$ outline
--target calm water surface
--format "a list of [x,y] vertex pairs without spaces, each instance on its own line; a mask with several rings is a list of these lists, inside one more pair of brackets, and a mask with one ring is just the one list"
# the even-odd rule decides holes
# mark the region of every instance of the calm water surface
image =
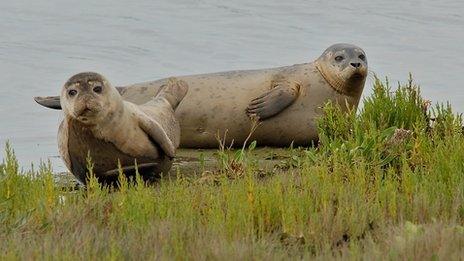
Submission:
[[[226,1],[204,0],[191,1],[173,0],[143,0],[139,1],[119,0],[19,0],[11,1],[1,0],[0,5],[0,145],[2,152],[5,141],[10,140],[23,166],[50,159],[58,171],[64,168],[57,155],[56,133],[61,116],[60,112],[46,109],[32,101],[32,96],[57,94],[65,80],[75,73],[90,70],[100,72],[117,85],[139,82],[170,76],[240,69],[264,68],[312,61],[328,46],[337,42],[349,42],[363,47],[367,53],[371,71],[381,76],[387,76],[393,81],[404,81],[411,71],[422,88],[425,96],[437,102],[451,101],[457,111],[464,112],[464,15],[464,0],[436,1],[429,0],[413,1],[398,0],[386,1],[324,1],[240,0]],[[369,82],[363,95],[371,92]]]

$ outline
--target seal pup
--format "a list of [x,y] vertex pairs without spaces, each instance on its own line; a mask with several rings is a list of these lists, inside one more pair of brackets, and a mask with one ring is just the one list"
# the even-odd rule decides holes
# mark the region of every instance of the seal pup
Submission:
[[[180,147],[195,148],[213,148],[218,146],[217,133],[221,135],[227,130],[227,139],[223,142],[230,143],[233,139],[235,145],[241,145],[246,139],[253,124],[252,117],[262,122],[252,135],[251,140],[256,140],[259,146],[274,146],[283,147],[292,144],[299,146],[309,145],[318,138],[316,119],[324,114],[322,108],[328,101],[336,102],[345,110],[356,108],[363,90],[368,70],[368,65],[365,52],[358,46],[343,43],[329,46],[318,59],[312,62],[270,69],[234,71],[177,77],[188,83],[190,90],[175,114],[180,122],[182,134]],[[166,78],[155,81],[136,84],[118,88],[123,99],[138,104],[146,103],[166,82]],[[47,107],[60,107],[52,97],[39,98],[35,101]]]
[[64,113],[64,118],[59,127],[58,136],[59,151],[67,167],[76,177],[80,181],[85,183],[88,173],[88,158],[92,161],[94,175],[102,182],[110,182],[117,179],[120,165],[126,174],[135,174],[136,165],[142,175],[154,174],[168,171],[180,141],[180,126],[174,115],[174,111],[189,89],[186,83],[173,78],[169,79],[156,96],[139,106],[123,100],[119,93],[106,78],[95,72],[84,72],[72,76],[64,85],[61,92],[60,103]]

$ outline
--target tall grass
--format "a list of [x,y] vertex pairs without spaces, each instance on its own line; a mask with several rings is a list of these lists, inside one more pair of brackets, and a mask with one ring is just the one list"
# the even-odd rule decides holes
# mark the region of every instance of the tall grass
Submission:
[[236,153],[223,150],[218,153],[219,171],[213,172],[214,182],[206,182],[181,172],[175,177],[161,179],[157,184],[148,186],[140,179],[130,182],[121,175],[118,188],[103,187],[93,178],[86,189],[70,190],[56,184],[50,165],[41,165],[37,171],[21,171],[10,145],[6,147],[4,160],[0,167],[0,259],[76,259],[155,259],[284,259],[288,258],[411,259],[464,259],[464,139],[461,116],[453,113],[449,105],[430,108],[412,81],[393,90],[387,83],[376,79],[372,96],[365,99],[363,109],[358,112],[342,113],[339,107],[327,104],[324,117],[318,121],[320,139],[317,148],[290,149],[287,167],[263,178],[257,159],[253,155],[254,143]]

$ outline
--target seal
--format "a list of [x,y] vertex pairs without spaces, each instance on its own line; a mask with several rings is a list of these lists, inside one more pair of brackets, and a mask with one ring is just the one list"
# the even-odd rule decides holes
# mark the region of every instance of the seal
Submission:
[[174,115],[174,111],[187,92],[188,87],[185,82],[174,79],[169,79],[156,96],[140,106],[123,100],[119,93],[106,78],[95,72],[84,72],[72,76],[64,85],[61,92],[60,103],[64,113],[64,118],[60,125],[58,133],[58,141],[60,154],[67,167],[79,181],[86,183],[90,158],[92,165],[92,171],[99,181],[106,183],[116,180],[119,173],[119,167],[122,167],[125,174],[134,174],[136,169],[144,176],[168,171],[171,165],[171,161],[180,142],[180,126]]
[[[257,119],[260,123],[251,137],[259,146],[275,146],[282,147],[291,145],[302,146],[309,145],[317,139],[317,128],[316,119],[324,114],[322,108],[329,101],[339,104],[343,110],[356,109],[364,87],[368,69],[366,54],[359,46],[341,43],[328,47],[319,58],[312,62],[270,69],[234,71],[177,77],[188,83],[190,91],[175,112],[180,123],[182,135],[180,147],[193,148],[213,148],[218,146],[217,136],[222,137],[227,130],[227,137],[222,141],[239,145],[246,141],[251,130],[255,124],[253,119]],[[161,87],[166,83],[166,78],[155,81],[136,84],[118,88],[123,99],[141,105],[158,93]],[[58,108],[59,104],[54,97],[39,98],[35,100],[46,107]]]

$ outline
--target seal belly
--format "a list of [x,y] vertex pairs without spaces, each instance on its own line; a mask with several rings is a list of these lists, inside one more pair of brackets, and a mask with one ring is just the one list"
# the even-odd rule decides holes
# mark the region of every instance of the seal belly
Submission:
[[[118,160],[122,167],[129,166],[133,166],[137,161],[137,164],[152,163],[159,163],[159,169],[163,169],[166,158],[163,156],[157,159],[146,157],[133,157],[122,152],[112,143],[96,138],[88,128],[78,122],[73,120],[68,120],[68,151],[71,163],[71,171],[81,182],[85,183],[87,172],[88,174],[87,159],[90,158],[93,165],[93,172],[98,179],[104,181],[107,179],[114,179],[118,177],[109,177],[105,175],[105,173],[118,168]],[[146,173],[140,173],[143,175]]]

